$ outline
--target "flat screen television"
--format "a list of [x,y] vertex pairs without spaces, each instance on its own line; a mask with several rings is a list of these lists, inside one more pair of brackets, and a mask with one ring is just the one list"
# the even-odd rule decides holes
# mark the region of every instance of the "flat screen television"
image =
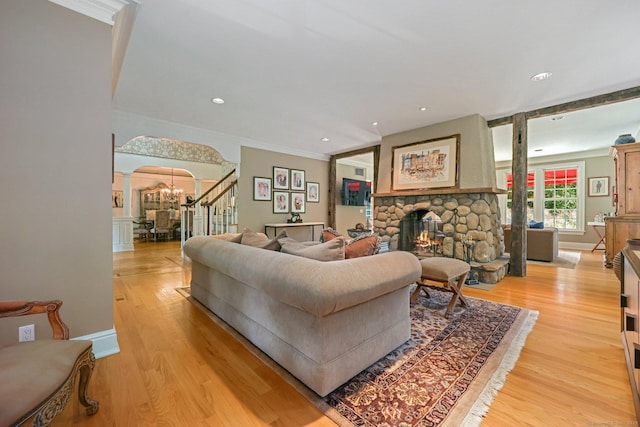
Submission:
[[347,178],[343,178],[342,195],[342,204],[350,206],[365,206],[370,203],[371,193],[371,182]]

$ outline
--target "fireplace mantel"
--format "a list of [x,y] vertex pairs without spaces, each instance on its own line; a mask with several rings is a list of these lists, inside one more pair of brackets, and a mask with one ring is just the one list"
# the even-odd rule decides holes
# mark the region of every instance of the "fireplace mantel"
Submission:
[[463,189],[457,188],[448,188],[426,189],[407,190],[399,191],[394,191],[383,193],[376,193],[372,194],[372,197],[394,197],[413,196],[430,195],[453,194],[470,194],[481,193],[502,194],[506,194],[507,190],[494,187],[483,187],[481,188],[467,188]]

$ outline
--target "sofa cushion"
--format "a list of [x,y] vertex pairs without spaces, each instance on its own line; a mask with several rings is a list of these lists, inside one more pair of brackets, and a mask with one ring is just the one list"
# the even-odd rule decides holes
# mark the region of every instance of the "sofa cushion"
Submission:
[[281,231],[272,239],[270,239],[261,233],[257,233],[249,229],[245,229],[242,234],[241,240],[241,244],[265,249],[277,251],[281,250],[281,246],[277,239],[287,237],[286,229]]
[[345,259],[356,258],[358,257],[374,255],[378,253],[380,249],[380,240],[378,236],[372,235],[361,235],[347,242],[345,249]]
[[304,243],[292,241],[287,241],[287,239],[280,239],[279,241],[282,246],[281,252],[304,257],[321,261],[336,261],[345,259],[345,242],[344,237],[340,236],[325,242],[312,245],[307,245]]

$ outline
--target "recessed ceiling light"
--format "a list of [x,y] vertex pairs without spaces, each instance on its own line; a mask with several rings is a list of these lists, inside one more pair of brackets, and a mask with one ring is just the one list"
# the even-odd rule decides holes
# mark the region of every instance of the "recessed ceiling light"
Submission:
[[329,140],[329,138],[325,137],[321,138],[321,141],[324,142],[328,142]]
[[536,152],[541,152],[544,150],[541,148],[533,150]]
[[427,107],[419,107],[419,109],[418,107],[419,111],[426,111],[427,109]]
[[216,97],[211,99],[211,102],[217,104],[224,104],[224,99]]
[[544,80],[552,76],[552,73],[550,72],[543,72],[532,76],[531,79],[533,81],[539,81]]
[[375,122],[372,122],[373,127],[374,126],[378,126],[378,122],[377,121],[373,121]]
[[551,120],[554,121],[558,121],[564,119],[564,116],[554,116],[556,117],[552,117]]

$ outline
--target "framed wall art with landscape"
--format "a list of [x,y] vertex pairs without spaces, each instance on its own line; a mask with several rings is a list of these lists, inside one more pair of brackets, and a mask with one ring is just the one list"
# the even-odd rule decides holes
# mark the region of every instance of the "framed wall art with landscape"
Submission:
[[254,195],[253,199],[259,201],[271,201],[271,178],[259,177],[254,177]]
[[589,177],[588,180],[588,197],[598,197],[609,196],[609,177]]
[[459,152],[459,144],[460,134],[446,137],[392,147],[392,173],[391,182],[392,190],[403,190],[457,187],[458,183],[458,172],[457,168]]

